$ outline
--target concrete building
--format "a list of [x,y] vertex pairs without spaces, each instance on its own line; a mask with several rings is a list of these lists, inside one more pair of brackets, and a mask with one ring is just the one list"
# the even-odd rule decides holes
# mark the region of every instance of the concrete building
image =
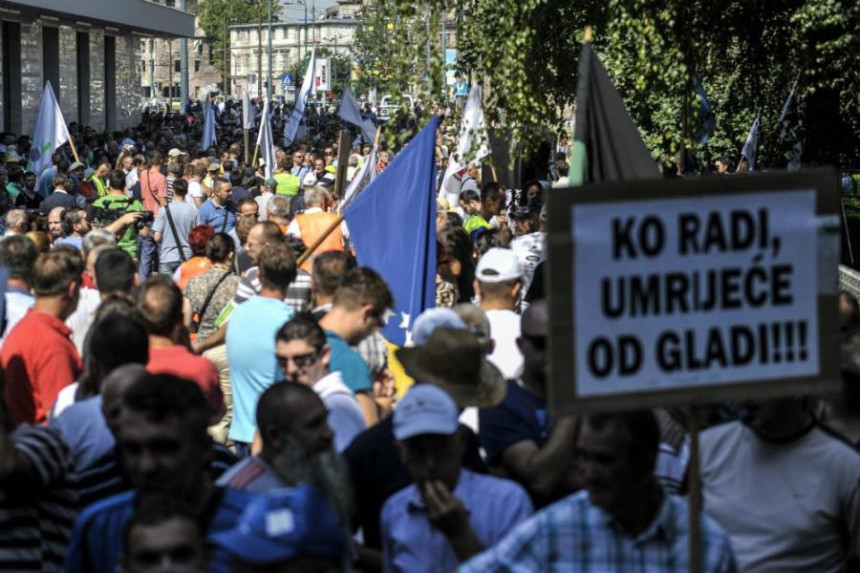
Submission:
[[[143,97],[164,100],[173,100],[178,106],[180,101],[181,47],[180,39],[151,37],[140,39],[140,81]],[[213,39],[207,37],[195,22],[194,36],[188,39],[188,70],[189,96],[195,99],[203,98],[206,92],[219,86],[223,78],[220,67],[214,66]],[[150,89],[153,84],[155,89]]]
[[[334,53],[350,54],[355,34],[360,21],[358,17],[362,8],[361,2],[349,0],[339,0],[338,5],[329,8],[317,18],[310,17],[307,22],[287,22],[272,24],[272,62],[273,96],[287,95],[279,78],[316,46]],[[230,78],[231,94],[238,96],[248,90],[253,98],[265,94],[265,87],[259,94],[257,76],[261,74],[264,82],[268,75],[268,26],[264,23],[230,26]]]
[[176,8],[139,0],[0,0],[0,130],[19,134],[32,134],[45,81],[50,81],[56,93],[66,121],[92,125],[96,130],[119,129],[138,124],[140,117],[141,89],[140,84],[141,36],[194,37],[194,17]]

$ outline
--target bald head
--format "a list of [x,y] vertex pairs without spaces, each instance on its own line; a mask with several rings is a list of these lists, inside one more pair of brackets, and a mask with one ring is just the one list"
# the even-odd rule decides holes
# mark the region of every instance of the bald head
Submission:
[[524,335],[531,336],[547,336],[549,324],[548,315],[548,304],[546,299],[541,299],[530,304],[522,316],[522,323],[521,328]]
[[115,438],[118,434],[118,422],[122,396],[127,388],[144,378],[147,374],[145,366],[140,364],[126,364],[111,371],[102,382],[101,388],[102,400],[102,411],[109,429]]
[[256,419],[263,444],[262,456],[266,459],[272,459],[285,448],[297,444],[306,451],[317,453],[331,447],[331,432],[327,425],[327,411],[322,401],[314,390],[308,386],[295,382],[280,382],[269,387],[261,396],[257,406]]

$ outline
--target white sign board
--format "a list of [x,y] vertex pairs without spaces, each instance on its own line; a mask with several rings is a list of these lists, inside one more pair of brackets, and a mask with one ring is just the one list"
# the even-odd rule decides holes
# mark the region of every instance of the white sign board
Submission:
[[833,315],[821,309],[820,295],[835,296],[839,219],[833,214],[818,214],[819,192],[814,186],[727,193],[567,203],[568,261],[551,260],[551,265],[568,264],[573,271],[572,298],[568,317],[572,332],[565,345],[554,342],[552,346],[572,354],[572,391],[579,400],[680,391],[687,393],[717,387],[761,386],[765,382],[822,378],[822,328],[831,328]]
[[314,76],[315,87],[316,91],[327,92],[331,90],[331,79],[330,58],[317,58],[316,60]]

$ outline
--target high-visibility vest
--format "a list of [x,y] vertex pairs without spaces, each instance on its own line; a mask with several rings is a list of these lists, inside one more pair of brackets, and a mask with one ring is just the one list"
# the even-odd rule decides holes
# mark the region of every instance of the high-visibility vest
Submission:
[[277,183],[276,192],[277,194],[281,194],[289,196],[294,196],[298,194],[301,183],[299,177],[295,176],[288,172],[275,173],[274,178]]
[[[299,227],[302,240],[307,247],[312,246],[316,241],[333,223],[339,216],[335,214],[324,212],[315,212],[297,215],[295,219]],[[313,254],[299,267],[309,273],[312,271],[314,256],[327,251],[344,251],[342,227],[338,225],[315,250]]]
[[94,174],[92,174],[88,180],[95,186],[98,196],[99,197],[105,197],[108,193],[104,181],[99,177]]

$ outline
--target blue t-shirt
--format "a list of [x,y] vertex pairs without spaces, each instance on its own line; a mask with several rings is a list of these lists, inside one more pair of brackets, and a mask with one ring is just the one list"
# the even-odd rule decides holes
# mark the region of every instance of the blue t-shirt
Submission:
[[326,330],[325,332],[328,344],[331,350],[330,368],[331,372],[340,372],[344,384],[353,392],[368,391],[373,388],[369,367],[357,352],[353,349],[340,337],[332,331]]
[[233,396],[233,418],[229,434],[230,439],[247,443],[252,442],[256,426],[255,415],[257,403],[261,394],[275,382],[283,380],[283,374],[278,366],[275,354],[275,336],[280,327],[293,316],[294,311],[282,301],[257,295],[237,307],[230,317],[226,338],[227,359],[230,367]]
[[493,408],[479,410],[479,436],[480,442],[486,453],[488,463],[496,465],[501,463],[499,457],[508,448],[522,441],[533,441],[541,448],[547,440],[552,424],[547,412],[546,400],[535,395],[522,387],[515,380],[508,380],[507,384],[508,388],[506,397],[502,403]]
[[228,232],[234,228],[236,224],[235,208],[232,203],[227,203],[226,207],[219,207],[215,205],[210,198],[199,207],[199,224],[205,224],[209,225],[214,229],[216,233],[223,232]]
[[50,425],[57,429],[69,447],[75,467],[78,471],[88,468],[105,455],[112,451],[115,445],[115,440],[108,427],[102,412],[102,395],[97,395],[74,403],[61,412],[60,415],[50,421]]
[[[136,498],[135,491],[118,494],[90,506],[83,511],[76,521],[71,541],[66,552],[64,571],[68,573],[114,573],[117,569],[118,561],[124,550],[123,541],[126,525],[133,515]],[[253,494],[229,488],[220,489],[220,499],[211,496],[209,504],[218,503],[205,535],[222,532],[234,528],[245,507],[257,497]],[[230,556],[220,549],[215,549],[211,554],[208,571],[230,571]]]

